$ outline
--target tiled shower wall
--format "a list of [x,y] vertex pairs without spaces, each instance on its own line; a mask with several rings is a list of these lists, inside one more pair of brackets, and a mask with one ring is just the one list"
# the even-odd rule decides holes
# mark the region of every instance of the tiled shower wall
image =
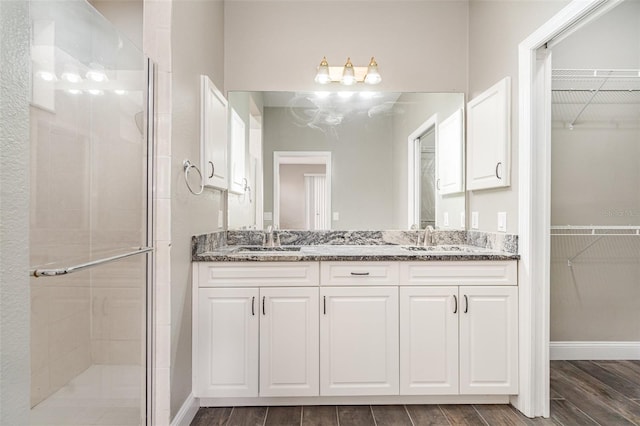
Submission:
[[[32,181],[30,223],[31,265],[42,265],[52,262],[57,267],[88,261],[89,257],[100,258],[115,250],[122,252],[128,248],[140,246],[142,241],[144,200],[143,161],[144,147],[134,117],[142,105],[142,94],[122,96],[105,94],[98,100],[86,95],[77,96],[56,91],[55,109],[49,110],[31,106]],[[32,407],[42,401],[92,364],[115,364],[142,365],[145,265],[143,256],[61,277],[31,278]]]

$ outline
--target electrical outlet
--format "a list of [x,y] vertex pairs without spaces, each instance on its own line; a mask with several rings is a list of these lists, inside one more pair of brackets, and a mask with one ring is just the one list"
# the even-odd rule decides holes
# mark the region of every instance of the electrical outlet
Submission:
[[475,211],[476,212],[472,212],[471,223],[471,228],[474,229],[479,229],[479,212]]
[[497,215],[497,230],[500,232],[506,232],[507,230],[507,213],[505,212],[498,212]]
[[444,212],[443,215],[443,225],[444,227],[448,227],[449,225],[449,216],[448,212]]
[[339,221],[339,212],[333,212],[332,217],[333,221]]
[[463,230],[466,226],[465,212],[461,212],[460,215],[460,226]]

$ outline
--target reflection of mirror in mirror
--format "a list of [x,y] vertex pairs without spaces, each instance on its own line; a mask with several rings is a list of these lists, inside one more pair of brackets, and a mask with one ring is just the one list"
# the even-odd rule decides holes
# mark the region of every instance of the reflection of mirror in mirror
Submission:
[[[438,125],[464,106],[464,95],[453,93],[322,92],[314,93],[270,92],[229,92],[229,103],[248,124],[250,117],[260,116],[261,136],[259,148],[247,137],[246,177],[251,188],[261,188],[251,197],[229,193],[228,206],[229,229],[262,229],[269,225],[290,229],[372,230],[391,229],[408,229],[419,222],[421,229],[430,224],[447,229],[460,229],[465,227],[459,222],[465,211],[465,195],[463,191],[445,194],[435,188],[438,178],[448,163],[439,158]],[[330,153],[330,162],[323,172],[311,165],[319,163],[310,160],[317,152]],[[415,134],[429,119],[432,123],[422,134]],[[285,159],[289,153],[292,157],[283,164],[275,160],[278,156]],[[460,158],[464,151],[454,150]],[[263,167],[254,167],[257,161]]]

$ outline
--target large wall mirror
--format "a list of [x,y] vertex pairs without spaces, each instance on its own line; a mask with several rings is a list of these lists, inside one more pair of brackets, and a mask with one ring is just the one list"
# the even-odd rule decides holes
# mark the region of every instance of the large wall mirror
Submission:
[[244,192],[228,195],[228,229],[261,229],[274,224],[281,229],[311,229],[364,230],[424,228],[429,225],[442,229],[464,229],[465,196],[464,189],[464,95],[459,93],[389,93],[352,91],[348,92],[229,92],[229,104],[246,123],[246,168]]

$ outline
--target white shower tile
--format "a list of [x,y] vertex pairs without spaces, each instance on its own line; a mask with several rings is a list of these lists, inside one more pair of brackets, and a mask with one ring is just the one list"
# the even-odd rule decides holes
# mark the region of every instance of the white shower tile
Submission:
[[166,72],[171,72],[171,45],[172,47],[171,38],[171,32],[170,28],[159,28],[155,30],[156,44],[156,54],[155,59],[158,65],[158,70]]
[[165,199],[158,199],[156,203],[156,239],[162,241],[171,241],[171,200]]
[[171,325],[170,310],[170,300],[171,294],[169,285],[160,285],[157,281],[155,291],[155,321],[156,325]]
[[171,114],[157,114],[156,123],[157,126],[156,131],[156,142],[157,150],[156,155],[160,156],[169,157],[171,156]]
[[[155,393],[156,411],[161,412],[164,410],[170,410],[170,368],[156,368],[155,371],[156,384]],[[162,418],[155,418],[159,423],[156,424],[162,424]]]
[[171,157],[165,156],[157,156],[157,167],[156,190],[157,197],[160,199],[169,199],[171,195]]
[[157,368],[170,368],[171,336],[171,325],[156,325],[156,332],[155,350],[156,358],[156,364]]

